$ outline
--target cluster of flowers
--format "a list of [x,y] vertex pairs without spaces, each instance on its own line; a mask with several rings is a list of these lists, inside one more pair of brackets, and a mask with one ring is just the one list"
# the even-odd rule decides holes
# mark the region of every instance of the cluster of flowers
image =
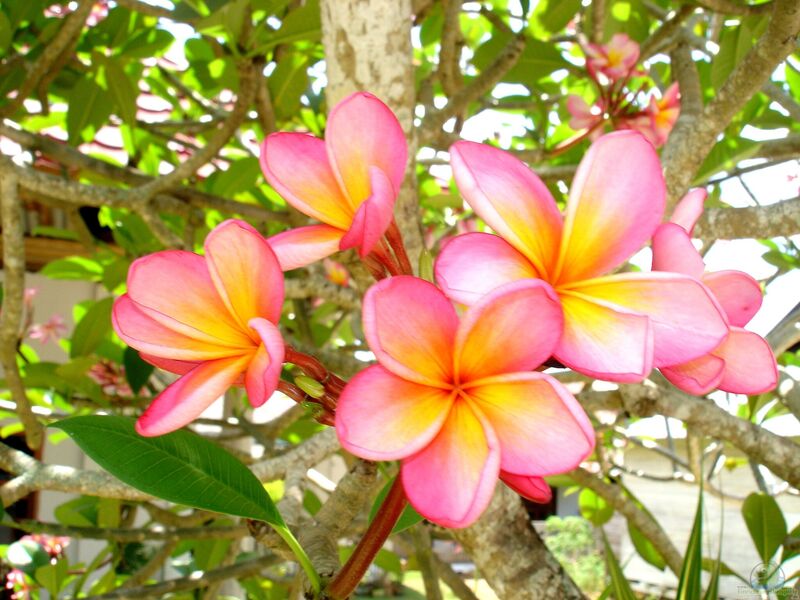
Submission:
[[644,89],[632,91],[627,87],[632,77],[644,74],[636,69],[640,54],[639,45],[625,34],[620,33],[613,35],[608,44],[586,44],[584,48],[587,71],[598,92],[598,98],[591,107],[581,96],[571,95],[567,98],[567,108],[572,117],[569,122],[569,126],[594,140],[602,134],[604,123],[610,123],[613,129],[630,129],[640,132],[657,148],[665,143],[679,115],[680,109],[679,89],[677,82],[670,85],[660,98],[650,93],[643,109],[635,104]]
[[[34,573],[27,573],[23,570],[18,568],[13,568],[6,574],[5,583],[6,596],[12,600],[28,600],[31,596],[31,590],[32,586],[30,576]],[[42,551],[49,555],[51,564],[54,564],[63,553],[65,549],[70,543],[70,538],[59,536],[52,536],[45,534],[33,534],[23,536],[19,541],[25,543],[30,543],[38,545]]]
[[[148,362],[182,376],[158,395],[136,424],[141,435],[159,435],[188,424],[231,385],[245,385],[252,406],[263,404],[277,388],[283,362],[298,354],[284,343],[278,328],[284,294],[283,272],[354,247],[378,280],[364,295],[362,329],[378,363],[361,371],[336,395],[335,426],[344,449],[370,460],[400,460],[405,496],[424,517],[448,527],[463,527],[475,521],[488,504],[498,478],[524,496],[542,502],[551,496],[543,477],[572,470],[594,450],[594,431],[581,406],[563,385],[540,369],[548,359],[590,376],[614,382],[639,382],[657,367],[678,386],[698,394],[717,388],[752,394],[776,385],[775,360],[763,339],[741,329],[761,303],[760,287],[739,271],[707,274],[689,236],[702,207],[702,193],[694,192],[678,207],[672,223],[662,224],[666,188],[653,145],[635,131],[614,132],[596,140],[577,169],[564,216],[544,183],[513,155],[491,146],[462,141],[450,148],[452,169],[464,199],[495,233],[469,233],[450,239],[435,262],[435,284],[412,276],[393,222],[393,208],[406,168],[407,150],[402,128],[390,110],[373,95],[357,93],[344,100],[330,113],[325,141],[301,133],[275,133],[264,141],[260,160],[267,180],[293,207],[321,222],[266,238],[238,219],[224,222],[207,236],[204,256],[184,251],[164,251],[136,260],[129,271],[127,293],[115,301],[114,328]],[[654,271],[612,273],[652,238],[655,250]]]

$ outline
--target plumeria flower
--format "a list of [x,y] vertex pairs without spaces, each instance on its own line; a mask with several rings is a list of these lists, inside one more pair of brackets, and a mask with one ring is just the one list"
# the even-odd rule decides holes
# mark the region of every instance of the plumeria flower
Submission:
[[30,338],[38,341],[44,345],[50,341],[56,342],[65,335],[68,329],[64,320],[60,315],[54,313],[46,322],[39,324],[35,324],[31,326],[28,334]]
[[581,97],[576,95],[569,95],[566,102],[567,109],[571,116],[569,125],[572,129],[576,130],[591,129],[604,120],[604,110],[600,99],[590,107],[586,101]]
[[160,435],[182,427],[197,417],[233,384],[244,384],[251,404],[260,407],[276,389],[284,357],[284,343],[277,327],[284,297],[283,275],[276,257],[266,240],[251,226],[239,220],[228,220],[216,227],[205,240],[205,257],[186,251],[162,251],[136,260],[130,267],[126,293],[115,301],[112,318],[114,329],[127,344],[140,351],[142,358],[154,365],[182,376],[158,395],[137,422],[137,431],[144,436]]
[[445,245],[435,265],[436,281],[449,297],[464,304],[473,304],[485,294],[510,281],[534,277],[548,282],[558,294],[564,313],[564,331],[554,350],[554,357],[572,369],[600,379],[623,382],[641,381],[655,367],[685,362],[706,354],[724,339],[728,330],[725,317],[708,290],[697,280],[684,274],[630,272],[610,274],[648,241],[663,218],[666,190],[659,162],[653,146],[636,132],[624,131],[602,136],[589,148],[575,175],[563,218],[545,184],[520,161],[503,150],[470,142],[458,142],[450,149],[453,172],[462,195],[479,216],[498,234],[474,233],[456,237]]
[[134,394],[125,377],[125,370],[124,366],[119,366],[108,360],[102,360],[91,366],[87,372],[87,376],[100,386],[103,392],[110,396],[116,396],[125,398],[134,396]]
[[329,259],[323,259],[323,267],[326,279],[330,282],[338,286],[347,287],[349,284],[349,273],[346,267],[342,263]]
[[466,527],[477,519],[489,503],[498,477],[518,492],[540,503],[550,500],[550,490],[540,477],[572,470],[594,450],[594,435],[590,422],[575,398],[554,378],[533,370],[550,355],[562,332],[562,314],[557,297],[546,282],[530,280],[511,283],[484,297],[459,318],[451,302],[433,284],[407,275],[382,280],[370,288],[364,297],[363,322],[365,337],[380,364],[366,368],[349,382],[338,401],[335,423],[340,442],[351,453],[369,460],[401,460],[401,478],[407,499],[425,518],[447,527]]
[[613,82],[626,77],[630,74],[639,59],[640,49],[638,44],[623,33],[618,33],[613,35],[610,41],[606,44],[597,44],[591,43],[586,45],[585,50],[587,57],[586,63],[587,69],[592,76],[596,78],[597,73],[601,73]]
[[666,90],[662,98],[658,100],[652,95],[648,111],[651,121],[654,138],[653,142],[656,147],[659,147],[665,143],[680,114],[680,93],[677,81]]
[[691,394],[703,395],[716,388],[732,393],[757,394],[772,390],[777,384],[778,373],[774,355],[768,343],[760,336],[743,328],[761,307],[762,291],[757,281],[745,273],[733,270],[706,273],[702,257],[692,244],[691,236],[694,226],[702,211],[706,190],[696,189],[685,196],[676,208],[671,222],[660,225],[653,238],[653,269],[683,273],[699,279],[711,290],[726,313],[730,326],[728,335],[722,343],[708,353],[693,360],[661,368],[661,372],[674,385]]
[[289,230],[269,239],[284,271],[301,267],[341,250],[357,248],[362,258],[371,252],[393,220],[393,207],[403,179],[408,153],[404,133],[397,119],[388,107],[373,95],[361,92],[353,94],[338,104],[329,114],[325,140],[301,133],[273,133],[263,142],[260,157],[262,169],[269,184],[294,208],[323,223]]

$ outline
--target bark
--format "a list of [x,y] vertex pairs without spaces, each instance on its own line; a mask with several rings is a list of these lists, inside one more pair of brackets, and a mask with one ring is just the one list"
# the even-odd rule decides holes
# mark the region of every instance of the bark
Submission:
[[322,36],[327,67],[326,97],[330,108],[352,92],[368,91],[376,95],[394,111],[409,141],[409,161],[406,168],[406,176],[395,207],[395,213],[412,265],[416,267],[423,247],[420,225],[420,214],[416,188],[415,159],[417,147],[414,129],[415,90],[411,40],[412,8],[410,0],[324,0],[321,4]]
[[462,544],[475,563],[479,572],[487,581],[501,599],[518,600],[568,600],[583,599],[584,595],[566,573],[535,531],[519,497],[504,485],[498,484],[493,500],[479,521],[468,528],[451,532],[454,539]]

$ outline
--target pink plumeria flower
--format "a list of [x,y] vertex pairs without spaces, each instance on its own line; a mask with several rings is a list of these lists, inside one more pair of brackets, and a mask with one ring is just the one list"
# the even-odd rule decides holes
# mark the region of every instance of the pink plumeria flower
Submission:
[[661,372],[674,385],[691,394],[703,395],[716,388],[732,393],[757,394],[774,389],[778,376],[775,357],[768,343],[760,336],[743,328],[761,307],[762,292],[758,282],[746,273],[734,270],[706,272],[702,257],[692,244],[691,236],[694,226],[702,211],[707,192],[703,189],[695,189],[685,196],[675,209],[671,222],[662,224],[657,230],[652,240],[653,258],[653,269],[683,273],[699,279],[710,289],[725,312],[730,324],[729,333],[722,343],[706,354],[692,360],[661,368]]
[[118,366],[110,361],[106,360],[102,360],[91,366],[87,372],[87,376],[99,385],[105,394],[112,396],[116,396],[126,398],[134,395],[130,387],[125,378],[125,371],[124,366]]
[[349,286],[349,273],[346,267],[342,264],[331,259],[323,259],[323,266],[326,279],[333,284],[345,287]]
[[658,100],[651,96],[648,112],[651,119],[651,123],[654,139],[654,146],[659,147],[665,143],[680,114],[680,93],[678,84],[676,81],[666,90],[662,98]]
[[586,101],[581,97],[576,95],[569,95],[566,102],[567,109],[571,116],[568,126],[577,131],[587,129],[591,129],[604,120],[604,109],[600,100],[590,107]]
[[30,338],[38,341],[43,344],[45,344],[52,340],[55,343],[66,334],[68,329],[64,320],[60,315],[54,314],[44,323],[32,325],[28,334]]
[[664,213],[666,189],[659,162],[653,146],[637,133],[628,131],[603,135],[590,148],[576,171],[563,219],[546,185],[525,165],[506,151],[470,142],[457,142],[451,149],[451,164],[460,191],[472,208],[498,235],[474,233],[456,237],[445,245],[435,264],[436,281],[451,299],[470,306],[488,292],[508,282],[526,278],[539,278],[549,283],[558,294],[564,313],[564,332],[554,350],[554,357],[566,366],[596,378],[622,382],[642,381],[653,368],[694,359],[716,347],[728,333],[725,317],[707,289],[693,277],[671,273],[612,273],[651,238]]
[[388,107],[372,94],[354,93],[334,107],[328,118],[325,141],[303,133],[274,133],[262,143],[260,159],[263,172],[270,185],[297,210],[323,223],[292,229],[269,239],[284,271],[301,267],[341,250],[357,248],[362,257],[370,253],[392,222],[394,204],[404,176],[408,153],[404,133],[397,119]]
[[284,297],[283,275],[276,257],[266,240],[246,222],[229,219],[216,227],[205,240],[205,257],[186,251],[163,251],[138,259],[130,267],[126,293],[115,301],[112,318],[114,329],[127,344],[140,351],[142,358],[154,365],[182,376],[158,395],[136,423],[137,431],[143,436],[156,436],[178,429],[196,418],[231,386],[244,384],[251,405],[260,406],[275,392],[284,358],[284,343],[277,327]]
[[585,50],[587,57],[586,65],[589,73],[596,78],[598,73],[602,73],[612,82],[627,77],[634,68],[639,58],[640,50],[638,43],[632,40],[625,33],[618,33],[613,35],[610,41],[606,44],[597,44],[591,43],[586,45]]
[[342,446],[351,453],[370,460],[402,460],[400,477],[408,500],[425,518],[447,527],[466,527],[477,519],[489,503],[498,477],[518,492],[538,502],[550,501],[550,489],[540,477],[572,470],[594,450],[594,434],[588,418],[573,396],[557,381],[545,373],[533,372],[551,353],[562,331],[562,315],[557,296],[546,282],[530,280],[511,283],[480,300],[459,319],[451,302],[431,283],[408,275],[383,280],[370,288],[364,297],[363,322],[365,336],[380,365],[366,368],[349,382],[338,401],[335,425]]

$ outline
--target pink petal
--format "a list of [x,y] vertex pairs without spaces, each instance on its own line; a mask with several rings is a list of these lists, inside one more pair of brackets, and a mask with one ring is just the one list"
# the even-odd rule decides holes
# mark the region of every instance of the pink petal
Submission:
[[270,237],[268,241],[278,260],[282,270],[286,271],[306,266],[333,254],[339,250],[340,243],[345,231],[326,225],[313,225],[290,229]]
[[371,460],[395,460],[408,457],[424,449],[440,431],[453,403],[453,394],[447,391],[410,382],[397,376],[379,365],[366,368],[350,380],[339,398],[336,411],[336,428],[342,447],[356,456]]
[[652,145],[638,133],[630,131],[618,131],[603,136],[593,143],[581,162],[572,183],[566,211],[557,282],[573,282],[606,273],[624,262],[650,239],[663,216],[666,190],[659,159]]
[[748,323],[758,311],[761,306],[763,297],[760,285],[753,277],[740,271],[729,270],[706,273],[702,280],[706,287],[710,289],[717,301],[722,307],[731,325],[738,327],[742,327]]
[[597,123],[598,115],[592,114],[590,106],[586,102],[581,96],[573,95],[568,95],[566,103],[567,109],[571,116],[569,123],[570,128],[577,130],[586,129]]
[[376,167],[387,176],[395,197],[402,183],[408,157],[407,143],[401,125],[390,109],[374,95],[364,92],[349,95],[331,111],[326,128],[325,142],[330,163],[341,186],[349,198],[352,208],[355,209],[372,194],[370,167]]
[[262,342],[248,368],[245,377],[245,384],[250,404],[254,407],[260,406],[269,399],[277,387],[281,372],[285,354],[285,345],[279,329],[271,322],[262,318],[253,318],[248,325],[257,332]]
[[557,381],[545,373],[530,372],[503,375],[484,380],[466,391],[490,424],[500,443],[501,451],[501,470],[524,475],[549,475],[566,472],[578,466],[593,450],[595,442],[594,431],[588,418],[576,399]]
[[652,271],[666,271],[685,274],[698,279],[702,277],[705,267],[702,257],[693,245],[690,237],[682,227],[674,223],[664,223],[657,228],[652,240]]
[[661,372],[669,382],[687,393],[700,396],[705,395],[717,387],[722,379],[725,366],[725,361],[713,354],[708,354],[682,364],[660,368]]
[[492,430],[483,417],[475,412],[466,401],[461,400],[454,403],[446,420],[438,434],[428,446],[418,453],[402,461],[401,476],[407,498],[417,511],[427,519],[445,527],[462,528],[475,522],[490,502],[499,473],[500,453],[499,445]]
[[559,361],[576,371],[601,379],[619,382],[635,382],[643,380],[652,369],[653,351],[653,336],[652,327],[647,317],[597,299],[562,291],[560,295],[564,314],[564,332],[554,354]]
[[539,477],[532,477],[513,474],[501,470],[500,478],[506,485],[518,494],[531,501],[542,504],[549,503],[552,499],[552,490],[545,480]]
[[674,210],[670,221],[682,227],[687,233],[691,234],[697,221],[702,214],[704,205],[707,195],[706,189],[700,188],[696,188],[691,190],[679,201]]
[[283,274],[277,259],[267,240],[250,225],[240,220],[228,220],[217,226],[207,237],[205,243],[205,255],[210,275],[223,301],[242,329],[247,331],[247,322],[257,317],[277,322],[280,318],[284,296]]
[[484,295],[500,286],[517,280],[537,277],[537,273],[530,261],[499,236],[483,233],[469,233],[447,240],[436,260],[434,268],[437,283],[448,297],[458,302],[469,305],[475,303]]
[[722,310],[706,287],[691,277],[671,273],[653,272],[649,273],[623,273],[580,283],[572,287],[573,291],[647,316],[652,323],[654,336],[654,367],[660,367],[681,364],[708,353],[721,343],[728,333],[728,325]]
[[262,143],[260,159],[262,170],[269,184],[291,205],[304,214],[339,229],[346,230],[352,221],[353,209],[340,188],[329,162],[324,141],[307,134],[282,132],[271,134]]
[[463,383],[492,375],[519,371],[532,370],[550,357],[560,338],[563,328],[563,316],[558,297],[548,283],[537,279],[525,279],[505,285],[484,297],[463,315],[455,340],[454,359],[457,379]]
[[[219,344],[187,336],[151,318],[150,314],[132,300],[128,294],[124,294],[115,300],[112,312],[112,324],[116,332],[125,343],[138,350],[152,356],[182,361],[204,361],[240,355],[247,350],[249,344],[238,347]],[[162,321],[167,319],[162,316]]]
[[350,228],[341,240],[339,249],[344,250],[356,247],[359,251],[359,255],[363,257],[370,253],[388,228],[393,218],[393,210],[396,194],[391,182],[383,171],[375,167],[369,167],[369,174],[371,194],[358,208]]
[[544,184],[527,166],[512,155],[502,150],[483,144],[461,141],[450,147],[450,160],[455,180],[465,200],[486,223],[504,239],[529,259],[541,277],[545,278],[554,267],[559,245],[562,227],[562,219],[552,195]]
[[725,361],[725,367],[721,381],[718,386],[722,391],[751,395],[764,393],[774,389],[778,382],[778,375],[775,357],[769,345],[763,338],[756,334],[737,327],[732,327],[729,336],[721,346],[714,350],[714,354]]
[[228,311],[216,290],[203,257],[187,251],[170,250],[155,253],[135,260],[129,270],[127,283],[128,296],[154,320],[187,336],[224,345],[242,346],[249,343],[247,335]]
[[454,308],[441,291],[432,284],[412,276],[399,276],[383,280],[375,284],[366,292],[363,302],[363,323],[365,336],[371,349],[380,364],[393,373],[410,381],[436,387],[448,387],[452,379],[452,350],[459,319]]
[[180,375],[184,375],[202,363],[196,361],[188,361],[172,360],[167,358],[157,357],[140,352],[140,357],[148,363],[156,367],[169,372]]
[[227,390],[231,387],[250,361],[252,354],[204,362],[169,386],[157,396],[137,421],[136,429],[139,434],[146,437],[162,435],[178,429],[188,424],[197,417]]

